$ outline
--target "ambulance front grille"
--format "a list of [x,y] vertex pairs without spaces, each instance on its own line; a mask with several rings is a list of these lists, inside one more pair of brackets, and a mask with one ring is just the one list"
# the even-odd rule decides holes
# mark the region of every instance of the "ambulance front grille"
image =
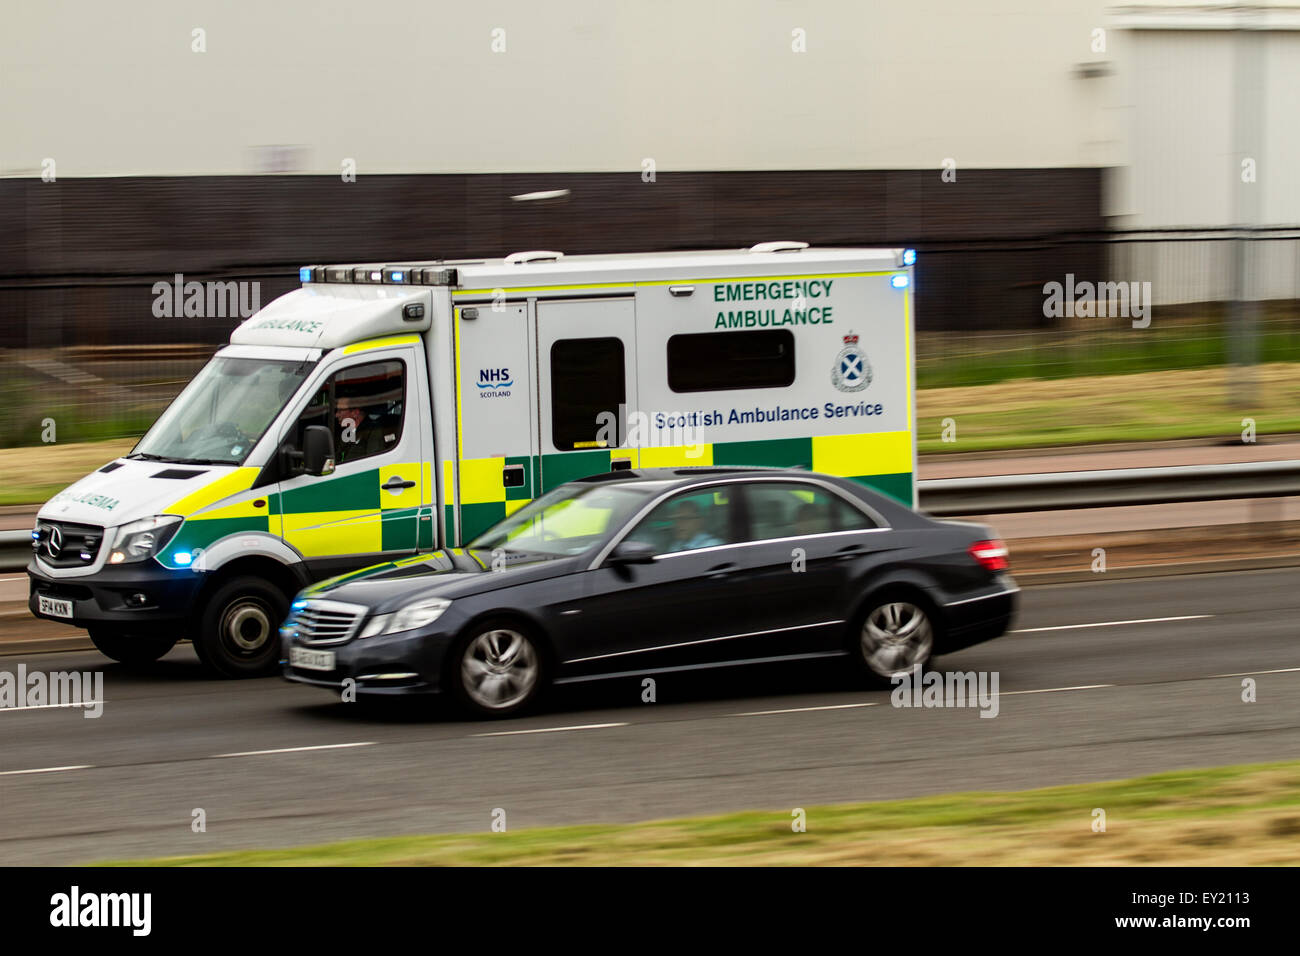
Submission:
[[304,644],[318,645],[345,643],[353,637],[367,609],[362,606],[329,601],[308,600],[295,607],[288,622],[288,626]]
[[60,521],[38,520],[33,537],[33,551],[47,565],[58,568],[84,567],[94,564],[104,537],[104,529],[96,526]]

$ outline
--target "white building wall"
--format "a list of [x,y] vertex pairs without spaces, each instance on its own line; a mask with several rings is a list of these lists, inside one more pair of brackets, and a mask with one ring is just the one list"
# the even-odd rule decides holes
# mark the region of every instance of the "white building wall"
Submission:
[[[640,171],[643,158],[653,158],[660,171],[865,168],[936,168],[948,157],[964,168],[1096,166],[1116,161],[1117,137],[1103,108],[1106,80],[1080,79],[1074,67],[1092,59],[1092,30],[1106,23],[1105,4],[1096,0],[914,0],[908,2],[725,0],[447,2],[443,0],[335,0],[181,4],[171,0],[46,0],[8,5],[0,38],[6,93],[0,100],[0,175],[37,176],[44,158],[55,158],[60,177],[258,173],[285,162],[300,172],[337,173],[344,158],[355,158],[359,174],[463,172]],[[207,53],[190,52],[194,29],[204,29]],[[504,29],[505,52],[492,52],[495,28]],[[794,52],[801,29],[807,52]]]

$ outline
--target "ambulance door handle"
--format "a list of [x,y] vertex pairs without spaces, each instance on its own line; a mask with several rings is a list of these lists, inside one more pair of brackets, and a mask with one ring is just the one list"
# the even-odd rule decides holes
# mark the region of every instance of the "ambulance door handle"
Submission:
[[612,459],[611,464],[610,471],[631,470],[631,462],[630,458],[618,458],[616,459]]
[[403,489],[414,487],[416,482],[412,480],[404,480],[397,476],[392,476],[382,487],[383,490],[393,491]]

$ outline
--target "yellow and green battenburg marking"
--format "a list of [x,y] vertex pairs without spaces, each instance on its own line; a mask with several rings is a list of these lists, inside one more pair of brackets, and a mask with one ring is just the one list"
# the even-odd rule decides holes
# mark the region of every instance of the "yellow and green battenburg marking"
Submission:
[[[613,459],[630,459],[632,468],[744,465],[803,469],[854,479],[911,507],[913,502],[913,470],[912,441],[909,431],[821,436],[636,449],[623,448],[584,450],[536,456],[513,456],[466,460],[460,462],[460,491],[461,543],[469,540],[537,495],[567,481],[609,471]],[[522,464],[526,482],[519,488],[504,488],[502,482],[503,468]],[[447,528],[453,528],[454,510],[446,505]],[[444,487],[451,488],[451,466],[448,462]]]
[[[434,542],[433,520],[420,520],[426,515],[433,519],[433,507],[421,505],[420,484],[394,495],[380,488],[392,475],[406,475],[422,467],[417,463],[391,464],[336,478],[325,477],[281,494],[268,486],[264,493],[248,493],[260,469],[240,468],[172,504],[168,511],[187,519],[167,550],[168,555],[208,547],[226,536],[257,531],[283,537],[307,557],[358,554],[433,548]],[[430,469],[423,467],[427,483]],[[240,500],[223,504],[235,496]],[[163,562],[172,565],[170,557]]]

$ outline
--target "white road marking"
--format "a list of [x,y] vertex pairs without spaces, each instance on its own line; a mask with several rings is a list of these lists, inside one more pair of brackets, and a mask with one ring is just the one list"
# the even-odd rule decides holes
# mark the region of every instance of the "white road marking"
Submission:
[[820,711],[862,708],[882,705],[880,701],[832,705],[813,706],[807,707],[770,710],[729,714],[724,716],[739,717],[773,715]]
[[1300,667],[1287,668],[1224,674],[1210,675],[1211,678],[1230,678],[1274,674],[1291,673],[1300,672]]
[[283,748],[257,751],[227,753],[212,755],[214,759],[221,758],[242,757],[264,755],[352,748],[375,745],[375,742],[355,742],[349,743]]
[[1098,684],[1096,685],[1080,685],[1064,687],[1041,689],[1015,691],[999,692],[999,696],[1006,696],[1034,694],[1094,689],[1107,688],[1117,686],[1112,684]]
[[28,579],[27,575],[22,575],[0,576],[0,583],[12,581],[22,581],[26,582]]
[[1023,633],[1033,633],[1077,629],[1140,624],[1181,621],[1212,618],[1216,615],[1210,614],[1199,614],[1158,618],[1088,623],[1034,628],[1017,629],[1007,632],[1012,634]]
[[0,612],[0,617],[27,615],[33,618],[33,620],[37,620],[36,616],[32,614],[30,610],[26,608],[21,610]]
[[87,769],[91,769],[93,765],[70,765],[64,766],[8,771],[0,771],[0,776],[11,775],[37,774]]
[[580,725],[571,725],[567,726],[521,730],[482,733],[471,735],[475,737],[496,737],[500,736],[534,734],[581,730],[600,729],[629,726],[627,722],[613,722],[607,723]]
[[99,705],[107,701],[86,701],[82,702],[57,703],[38,705],[24,705],[4,706],[0,707],[0,712],[60,708],[83,707],[91,707]]

